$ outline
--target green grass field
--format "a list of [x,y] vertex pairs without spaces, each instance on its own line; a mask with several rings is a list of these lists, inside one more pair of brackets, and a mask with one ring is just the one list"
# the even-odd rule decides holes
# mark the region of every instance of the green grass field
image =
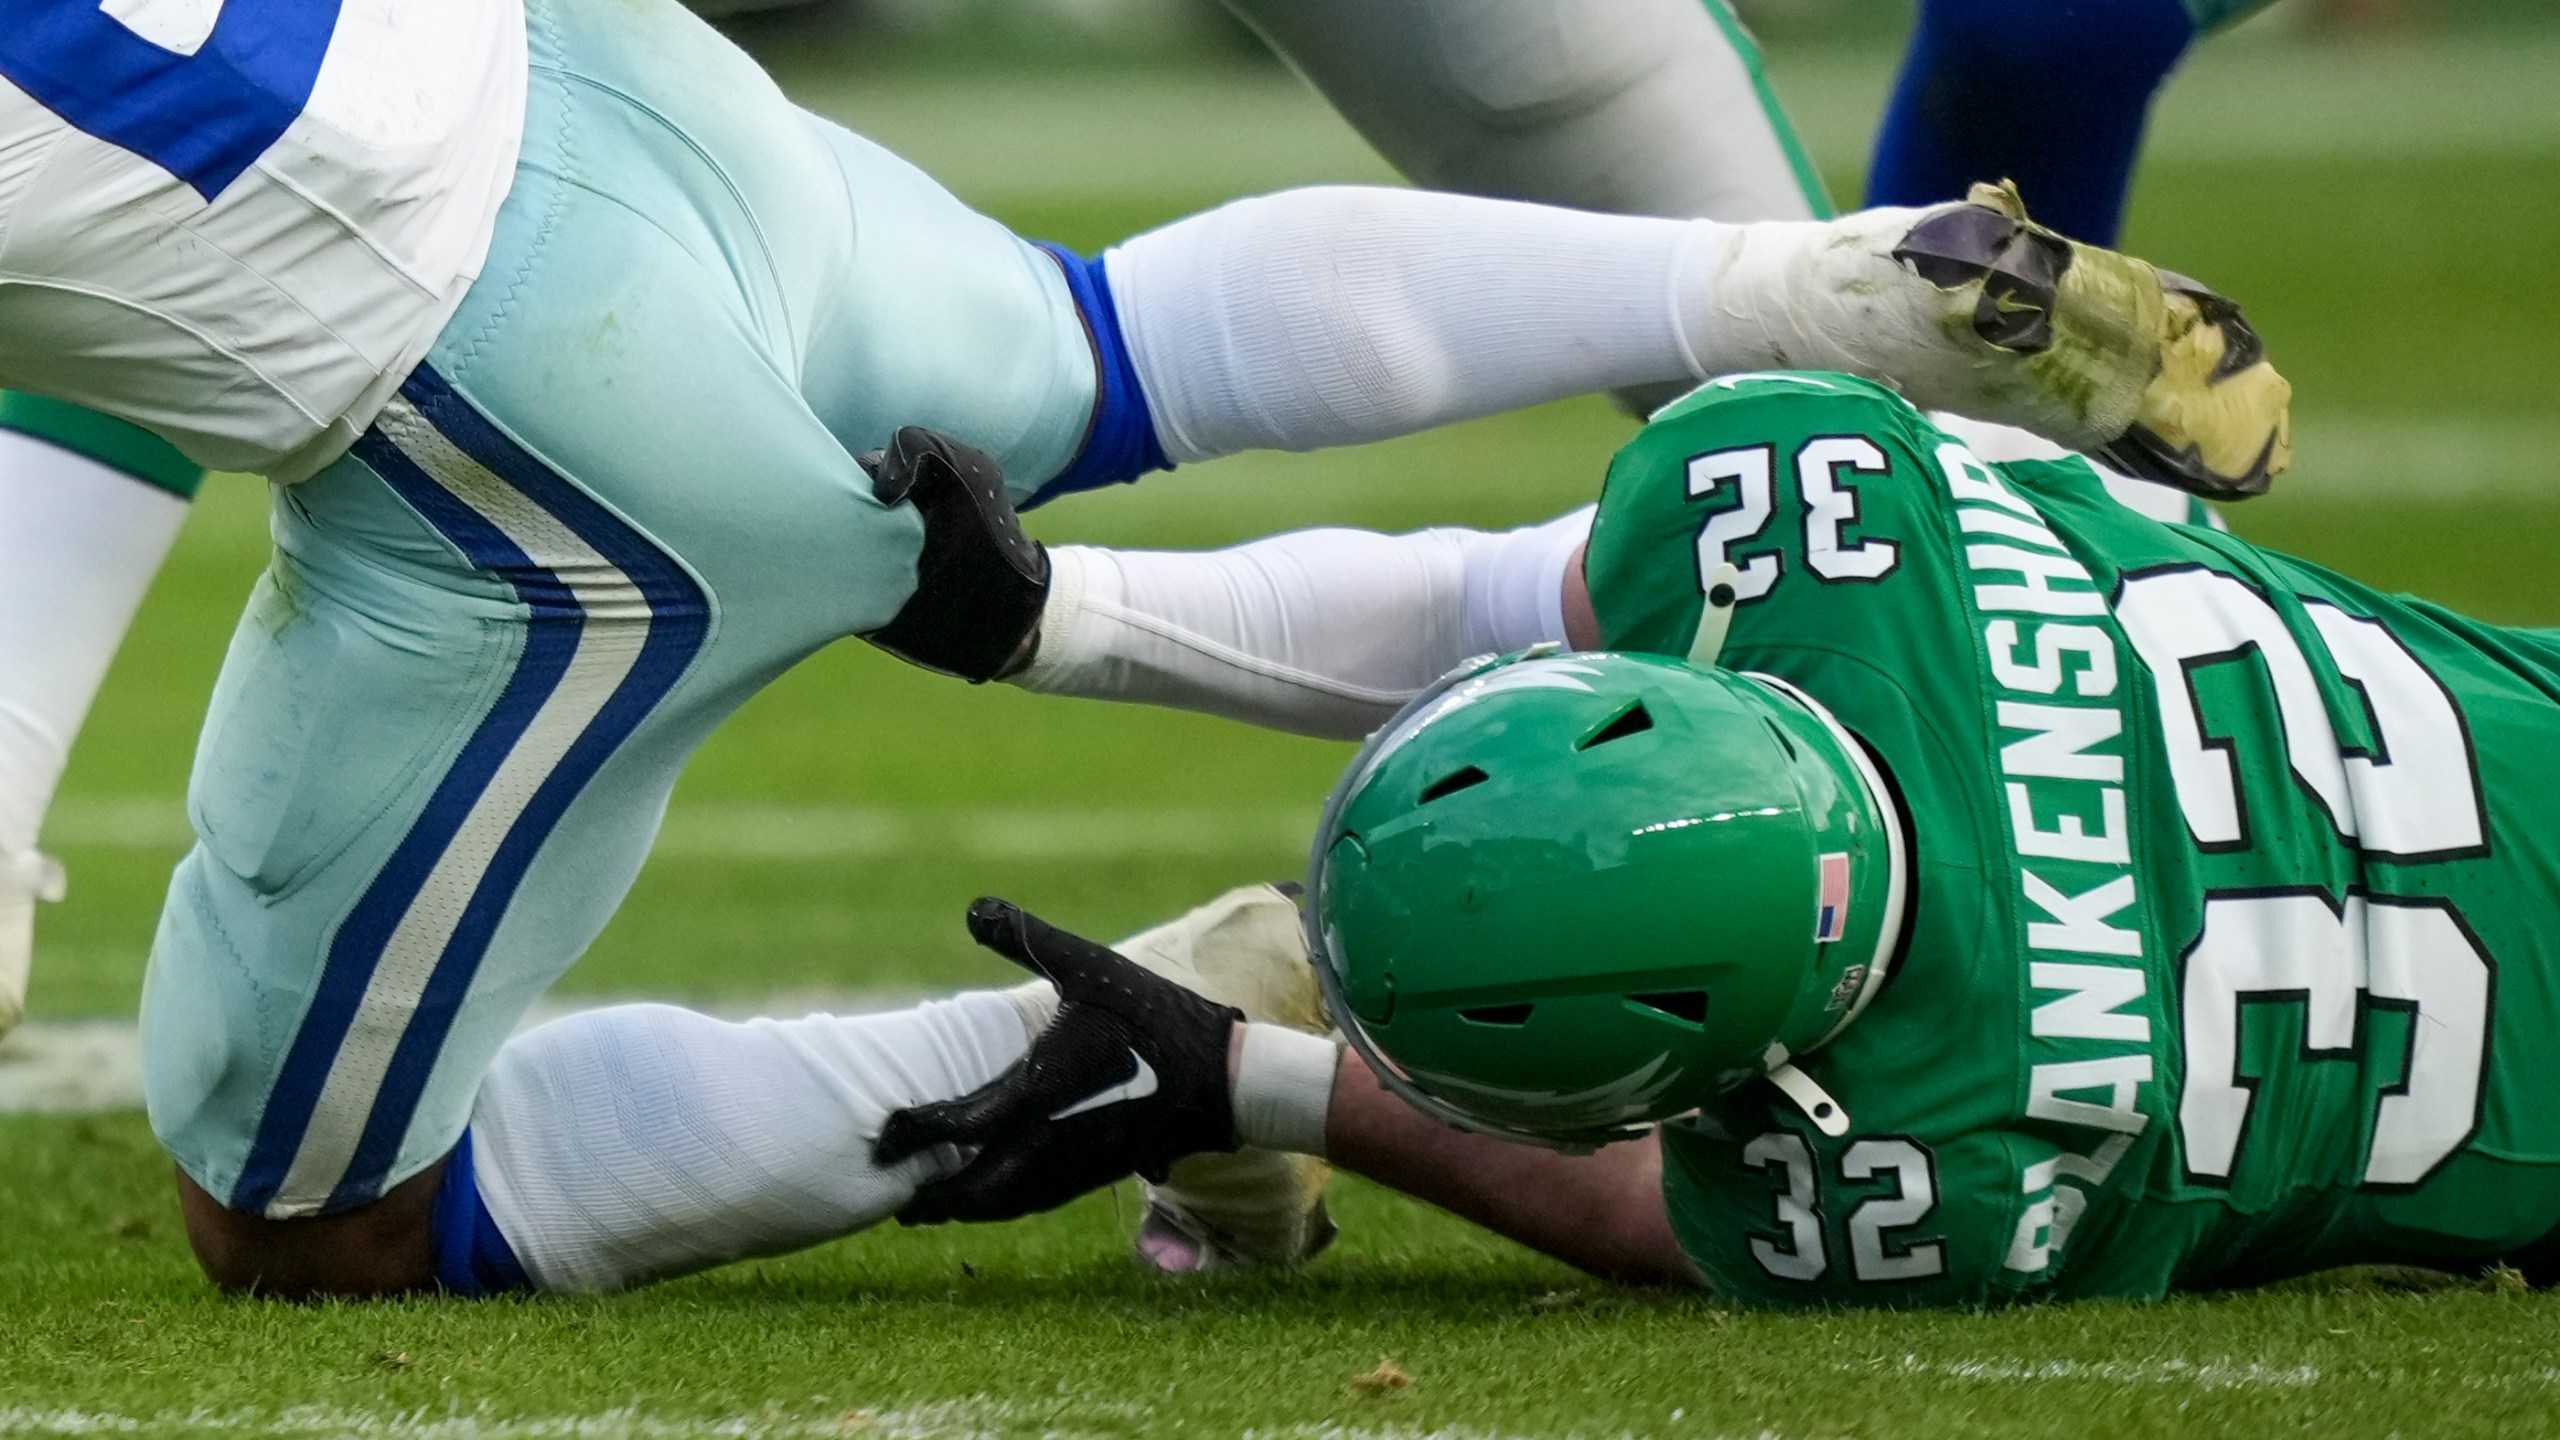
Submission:
[[[885,1232],[611,1301],[298,1307],[214,1298],[183,1253],[163,1161],[137,1114],[0,1117],[0,1434],[251,1432],[454,1436],[892,1435],[1598,1436],[2536,1433],[2560,1429],[2560,1300],[2392,1277],[2333,1276],[2264,1294],[1990,1316],[1777,1318],[1734,1313],[1691,1295],[1613,1292],[1372,1188],[1346,1186],[1342,1244],[1303,1275],[1159,1282],[1125,1261],[1126,1195],[1098,1197],[1042,1222],[967,1232]],[[2279,496],[2233,514],[2250,537],[2507,622],[2560,624],[2560,270],[2550,232],[2560,208],[2560,37],[2321,52],[2246,40],[2196,66],[2170,100],[2137,203],[2133,245],[2244,298],[2299,388],[2300,467]],[[566,983],[578,996],[661,994],[737,1008],[798,995],[939,989],[998,977],[958,932],[967,899],[992,890],[1099,933],[1131,929],[1236,882],[1287,874],[1343,749],[1184,717],[965,688],[842,645],[753,702],[694,765],[661,848],[621,918]],[[1044,78],[1021,86],[835,77],[804,60],[802,94],[948,171],[966,194],[1023,229],[1089,245],[1253,187],[1379,173],[1342,129],[1282,77]],[[228,480],[211,486],[99,704],[48,833],[75,875],[72,901],[46,914],[34,1006],[45,1021],[130,1014],[165,872],[185,844],[181,794],[201,704],[264,544],[263,492]],[[1302,524],[1519,523],[1581,502],[1625,425],[1597,403],[1568,405],[1342,456],[1244,458],[1061,504],[1037,517],[1047,537],[1194,546]],[[1779,57],[1839,191],[1847,195],[1886,57]],[[1412,1377],[1408,1388],[1357,1385],[1386,1358]]]

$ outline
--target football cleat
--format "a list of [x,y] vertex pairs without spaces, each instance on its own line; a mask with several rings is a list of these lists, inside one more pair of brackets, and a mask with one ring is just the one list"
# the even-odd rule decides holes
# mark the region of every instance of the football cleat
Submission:
[[6,1035],[22,1019],[31,969],[35,906],[40,902],[58,901],[64,896],[65,876],[61,865],[50,857],[31,850],[16,854],[0,852],[0,1036]]
[[1976,184],[1964,203],[1930,210],[1897,243],[1892,256],[1939,290],[1950,334],[1960,326],[1985,350],[2012,358],[2008,400],[2027,414],[1984,418],[2012,420],[2136,475],[2214,498],[2261,494],[2290,463],[2289,384],[2274,368],[2238,305],[2197,282],[2111,250],[2075,242],[2033,223],[2014,184]]
[[2140,476],[2218,499],[2257,494],[2290,463],[2289,387],[2235,304],[2202,286],[2127,255],[2067,239],[2030,221],[2014,185],[1976,185],[1967,200],[1923,209],[1878,208],[1828,221],[1734,226],[1720,265],[1708,359],[1720,370],[1839,370],[1892,384],[1917,406],[2020,427]]
[[2124,435],[2094,452],[2123,470],[2211,498],[2239,498],[2259,494],[2290,465],[2289,384],[2266,359],[2261,342],[2234,302],[2183,276],[2160,271],[2167,292],[2172,333],[2163,346],[2162,370],[2145,390],[2140,416]]
[[[1246,1147],[1235,1151],[1197,1154],[1174,1163],[1164,1184],[1142,1183],[1144,1211],[1134,1242],[1140,1263],[1162,1272],[1293,1265],[1310,1259],[1332,1241],[1337,1231],[1323,1199],[1332,1168],[1318,1158]],[[1248,1018],[1324,1035],[1331,1030],[1291,886],[1257,885],[1238,889],[1114,947],[1130,960],[1215,1002],[1242,1010]]]
[[1248,1148],[1230,1154],[1200,1155],[1176,1163],[1171,1184],[1161,1187],[1141,1182],[1145,1205],[1133,1243],[1139,1263],[1164,1274],[1194,1273],[1211,1270],[1295,1265],[1311,1259],[1332,1243],[1338,1231],[1322,1198],[1331,1168],[1312,1157]]

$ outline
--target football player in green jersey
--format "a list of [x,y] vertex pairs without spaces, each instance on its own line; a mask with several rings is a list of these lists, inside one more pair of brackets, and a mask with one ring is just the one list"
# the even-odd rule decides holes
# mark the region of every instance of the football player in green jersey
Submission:
[[[1834,373],[1725,377],[1665,411],[1616,457],[1588,528],[1557,522],[1550,625],[1580,653],[1521,653],[1460,670],[1378,731],[1343,780],[1317,838],[1309,929],[1350,1053],[1127,982],[1110,953],[992,906],[975,920],[983,939],[1060,979],[1069,1005],[1026,1065],[968,1101],[907,1112],[889,1144],[982,1143],[978,1162],[919,1198],[916,1218],[999,1218],[1202,1142],[1308,1148],[1603,1274],[1703,1280],[1737,1302],[1773,1305],[1973,1305],[2242,1285],[2351,1262],[2542,1269],[2560,1213],[2560,1115],[2545,1103],[2560,1026],[2560,845],[2546,751],[2560,731],[2560,633],[2489,627],[2193,525],[2158,522],[2116,502],[2084,459],[1991,464],[1890,392]],[[1266,720],[1285,719],[1270,689],[1097,658],[1104,642],[1053,615],[1037,641],[1053,690],[1130,691]],[[1398,603],[1348,569],[1300,602],[1296,637],[1421,632],[1469,586]],[[1375,643],[1331,670],[1295,652],[1303,694],[1382,694]],[[1109,606],[1169,590],[1157,558],[1117,556]],[[1413,624],[1380,625],[1384,604],[1407,603]]]

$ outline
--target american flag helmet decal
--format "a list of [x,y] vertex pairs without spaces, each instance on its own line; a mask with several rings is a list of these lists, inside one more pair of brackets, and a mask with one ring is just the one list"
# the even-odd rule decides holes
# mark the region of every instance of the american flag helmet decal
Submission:
[[1819,893],[1815,939],[1818,944],[1839,941],[1845,935],[1851,888],[1849,856],[1843,852],[1823,853],[1819,858]]

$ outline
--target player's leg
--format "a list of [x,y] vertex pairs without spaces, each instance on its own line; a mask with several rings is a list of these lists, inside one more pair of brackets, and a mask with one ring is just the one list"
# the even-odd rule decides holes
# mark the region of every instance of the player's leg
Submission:
[[[623,1007],[503,1042],[497,1036],[600,927],[637,865],[678,764],[721,713],[819,642],[879,626],[914,582],[917,518],[880,508],[847,451],[919,416],[986,436],[1028,487],[1068,468],[1094,408],[1093,354],[1064,270],[875,150],[788,116],[789,134],[752,134],[758,81],[664,34],[635,49],[686,58],[680,75],[606,73],[580,95],[647,97],[650,124],[598,98],[573,126],[529,125],[527,173],[501,219],[492,274],[354,458],[289,493],[276,576],[241,635],[200,770],[202,845],[180,877],[151,979],[153,1118],[185,1167],[197,1250],[226,1283],[306,1291],[610,1287],[847,1232],[894,1211],[915,1175],[857,1164],[879,1113],[977,1085],[1023,1043],[1015,1002],[970,1000],[901,1017],[729,1026],[656,1007]],[[593,14],[577,0],[536,3],[537,45],[569,49]],[[717,175],[650,151],[670,122]],[[859,196],[859,218],[809,206],[810,195]],[[705,283],[702,256],[750,261]],[[560,354],[597,362],[564,386]],[[1303,1202],[1302,1165],[1277,1178]]]
[[[1829,217],[1832,212],[1822,181],[1766,79],[1757,45],[1724,0],[1629,0],[1600,6],[1576,0],[1227,0],[1227,5],[1288,59],[1389,162],[1422,187],[1612,213],[1741,222]],[[1631,413],[1647,413],[1685,388],[1674,384],[1629,387],[1618,398]]]
[[[2153,95],[2197,36],[2260,8],[2266,0],[2133,0],[2102,6],[2025,5],[2014,0],[1926,0],[1878,138],[1867,191],[1869,204],[1925,203],[1962,193],[1975,180],[2006,176],[2018,182],[2042,219],[2064,233],[2098,244],[2115,244]],[[2119,475],[2110,484],[2124,502],[2157,516],[2219,526],[2215,513],[2184,493]],[[2039,453],[2036,436],[1981,437],[2009,459]]]
[[[1250,448],[1305,449],[1365,442],[1577,394],[1780,366],[1836,369],[1889,379],[1930,404],[2032,426],[2072,444],[2127,444],[2193,486],[2250,485],[2281,463],[2286,386],[2261,357],[2226,301],[2173,289],[2142,261],[2069,244],[2023,223],[2011,195],[1919,212],[1877,210],[1831,222],[1718,223],[1604,215],[1436,193],[1330,186],[1244,200],[1134,238],[1094,262],[975,243],[944,227],[902,227],[896,205],[866,220],[844,305],[822,317],[808,357],[806,387],[821,414],[887,415],[993,449],[1024,502]],[[1026,465],[1002,412],[1037,413],[1048,427],[1070,395],[1023,392],[1061,366],[1048,338],[1027,349],[988,328],[978,307],[945,305],[941,286],[966,263],[987,274],[1029,272],[1092,340],[1081,383],[1100,387],[1088,444],[1057,443]],[[857,197],[903,199],[939,189],[877,147],[822,124]],[[2154,443],[2155,421],[2179,431],[2177,447]],[[2212,462],[2180,448],[2200,438]]]
[[[893,1021],[832,1019],[733,1027],[631,1006],[508,1041],[515,1021],[600,930],[639,868],[683,759],[734,705],[817,646],[886,621],[912,586],[920,523],[879,505],[852,455],[801,394],[857,234],[834,160],[749,64],[671,5],[532,0],[534,73],[525,157],[483,276],[421,369],[350,456],[279,497],[277,557],[235,639],[199,759],[192,808],[202,839],[174,883],[145,992],[146,1085],[154,1126],[180,1163],[197,1253],[224,1283],[310,1292],[618,1283],[862,1227],[895,1210],[908,1174],[844,1168],[867,1094],[885,1105],[981,1080],[1023,1043],[1018,1008],[996,997]],[[953,401],[957,416],[1003,427],[1008,462],[1042,475],[1074,449],[1091,402],[1091,359],[1055,264],[1004,236],[1011,274],[917,303],[946,326],[983,304],[1018,373],[981,372],[982,388],[1022,408]],[[735,1164],[715,1186],[694,1183],[694,1162]],[[1036,361],[1043,340],[1074,365],[1054,375]],[[456,1150],[483,1114],[494,1142]],[[649,1237],[695,1236],[679,1255]]]
[[21,1016],[31,957],[35,904],[60,893],[61,873],[36,849],[44,816],[87,711],[147,589],[170,548],[203,472],[162,441],[119,421],[41,397],[0,393],[0,1034]]
[[1422,186],[1616,213],[1742,221],[1815,218],[1831,213],[1822,185],[1762,74],[1757,46],[1722,0],[1627,0],[1603,6],[1572,0],[1227,0],[1228,5],[1306,76],[1389,162]]
[[[975,1090],[1011,1065],[1057,1008],[1054,991],[1037,982],[1008,992],[975,992],[881,1015],[725,1022],[664,1005],[623,1006],[572,1016],[517,1036],[499,1052],[475,1106],[469,1138],[439,1187],[438,1275],[449,1290],[609,1291],[747,1256],[798,1250],[883,1220],[903,1205],[935,1163],[876,1166],[870,1149],[890,1111]],[[1264,1020],[1322,1030],[1304,951],[1272,942],[1295,934],[1295,907],[1269,887],[1248,887],[1120,944],[1137,963]],[[1173,1177],[1195,1228],[1163,1243],[1197,1245],[1227,1260],[1294,1261],[1331,1235],[1321,1200],[1327,1167],[1310,1157],[1250,1152],[1194,1158]]]
[[2203,490],[2255,490],[2288,459],[2281,420],[2289,392],[2229,303],[2125,256],[2077,245],[2025,224],[2014,195],[1987,189],[1974,202],[1924,211],[1872,210],[1833,221],[1736,225],[1600,215],[1438,194],[1342,188],[1289,192],[1236,203],[1128,241],[1105,258],[1131,360],[1167,455],[1180,462],[1252,447],[1297,448],[1362,441],[1591,390],[1767,369],[1829,369],[1889,380],[1924,405],[2027,427],[2074,448],[2122,453],[2149,473]]
[[870,1150],[888,1113],[919,1098],[951,1098],[995,1077],[1024,1054],[1033,1020],[1014,996],[983,990],[884,1014],[727,1022],[668,1005],[627,1005],[577,1014],[528,1031],[502,1048],[481,1089],[468,1135],[441,1179],[434,1225],[437,1282],[454,1293],[611,1291],[757,1255],[783,1254],[861,1230],[890,1218],[943,1163],[932,1156],[892,1168],[875,1165]]
[[[2161,294],[2156,272],[2138,262],[2036,238],[1991,207],[1743,225],[1604,215],[1447,195],[1332,187],[1242,201],[1128,241],[1095,266],[1069,265],[1100,349],[1105,411],[1094,430],[1115,461],[1062,475],[1005,457],[1007,474],[1034,498],[1250,447],[1301,449],[1371,440],[1564,396],[1774,367],[1833,368],[1889,378],[1929,404],[2030,426],[2077,446],[2114,443],[2125,424],[2200,417],[2235,437],[2206,447],[2244,471],[2263,454],[2282,387],[2262,365],[2235,384],[2209,374],[2223,353],[2220,322],[2198,324],[2194,297]],[[916,363],[911,332],[969,334],[978,316],[929,314],[917,300],[935,292],[897,273],[949,271],[954,262],[872,225],[851,264],[892,279],[844,290],[861,301],[822,326],[809,359],[809,390],[824,415],[846,396],[1002,453],[1009,439],[950,409],[952,398],[1009,383],[1016,367],[965,342]],[[858,196],[914,194],[931,184],[866,142],[829,130]],[[2050,317],[2050,332],[1990,340],[1964,323],[1979,310],[2005,327],[2026,312]],[[1951,221],[1966,233],[1949,254],[1920,256],[1922,223]],[[1999,306],[1981,298],[1995,265],[2004,276]],[[2022,291],[2007,270],[2022,265],[2036,277]]]
[[1977,180],[2016,180],[2045,224],[2093,244],[2114,244],[2153,95],[2199,34],[2260,7],[2266,0],[2119,0],[2099,5],[2060,5],[2038,0],[1923,0],[1914,35],[1877,138],[1868,191],[1868,204],[1926,204],[1959,196]]

